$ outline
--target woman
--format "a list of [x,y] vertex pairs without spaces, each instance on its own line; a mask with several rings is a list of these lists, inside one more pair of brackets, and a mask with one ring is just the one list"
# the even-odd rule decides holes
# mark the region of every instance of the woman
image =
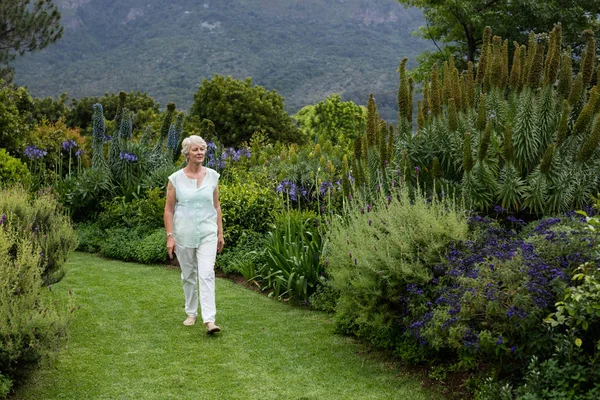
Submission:
[[215,301],[215,277],[214,266],[217,252],[221,251],[224,246],[221,210],[218,195],[218,180],[220,175],[214,170],[203,166],[207,145],[201,137],[193,135],[183,140],[182,151],[187,160],[187,166],[169,176],[164,213],[164,222],[166,230],[166,244],[169,257],[176,253],[181,269],[181,276],[186,303],[185,308],[188,317],[183,323],[187,326],[194,325],[198,314],[198,278],[199,282],[200,303],[202,318],[209,334],[219,332],[220,328],[215,323],[216,310]]

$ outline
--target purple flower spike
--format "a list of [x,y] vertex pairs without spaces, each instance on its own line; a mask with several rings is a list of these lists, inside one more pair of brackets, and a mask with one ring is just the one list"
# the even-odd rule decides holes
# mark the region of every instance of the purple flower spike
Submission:
[[415,166],[415,173],[418,175],[420,171],[420,168],[417,166]]

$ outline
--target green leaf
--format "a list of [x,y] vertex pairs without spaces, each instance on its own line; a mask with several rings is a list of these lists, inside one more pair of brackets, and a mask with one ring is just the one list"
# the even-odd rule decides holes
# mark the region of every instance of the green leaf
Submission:
[[575,344],[577,347],[581,347],[582,343],[582,340],[580,338],[576,338],[575,340]]

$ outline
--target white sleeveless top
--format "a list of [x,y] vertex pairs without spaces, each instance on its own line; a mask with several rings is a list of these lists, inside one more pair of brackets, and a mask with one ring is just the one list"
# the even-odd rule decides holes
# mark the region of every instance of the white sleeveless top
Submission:
[[220,174],[210,168],[206,168],[207,172],[199,188],[197,186],[197,180],[189,178],[182,169],[169,176],[169,180],[175,189],[176,195],[176,202],[173,223],[173,235],[177,245],[190,248],[197,248],[202,242],[216,241],[218,229],[217,220],[217,212],[214,206],[213,197],[214,191],[217,186]]

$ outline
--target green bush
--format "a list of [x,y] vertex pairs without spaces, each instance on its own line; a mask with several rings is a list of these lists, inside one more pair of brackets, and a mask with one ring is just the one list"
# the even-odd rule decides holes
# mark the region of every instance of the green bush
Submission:
[[164,228],[160,228],[147,235],[146,235],[134,244],[134,249],[135,261],[146,264],[150,264],[163,263],[167,260],[168,256],[166,248],[166,233]]
[[250,281],[256,278],[256,271],[266,264],[266,249],[267,239],[266,235],[250,231],[247,231],[242,234],[234,247],[226,247],[217,259],[217,265],[224,273],[240,273],[246,280]]
[[106,233],[99,226],[96,222],[88,222],[77,225],[76,230],[78,238],[78,245],[77,250],[89,253],[96,253],[100,251],[101,245],[105,239]]
[[282,200],[272,188],[268,184],[255,180],[249,180],[242,182],[219,183],[219,196],[222,213],[225,244],[229,247],[235,247],[240,237],[246,232],[266,233],[271,227],[275,213],[281,210],[283,206]]
[[77,238],[68,217],[64,215],[55,197],[49,193],[40,192],[32,199],[29,194],[24,188],[17,186],[0,190],[0,214],[4,214],[8,217],[5,223],[13,232],[26,236],[32,234],[41,251],[40,265],[43,269],[42,278],[46,284],[55,282],[61,279],[64,274],[61,269],[69,254],[77,245]]
[[388,197],[381,196],[372,204],[361,204],[357,201],[351,204],[346,220],[334,221],[326,243],[324,252],[326,267],[332,288],[339,291],[336,320],[338,330],[364,338],[380,347],[398,351],[403,341],[408,340],[399,323],[405,316],[399,301],[406,293],[408,284],[425,284],[432,279],[434,266],[442,260],[448,246],[453,241],[465,239],[468,231],[465,213],[460,208],[445,200],[428,201],[418,193],[411,198],[406,188],[401,188]]
[[104,257],[126,261],[136,261],[135,245],[141,238],[138,232],[134,230],[126,228],[116,228],[114,229],[106,230],[106,236],[100,246],[100,254]]
[[30,185],[32,181],[31,175],[26,165],[19,160],[10,156],[4,148],[0,148],[0,186],[10,185],[16,183],[21,183],[26,186]]
[[66,329],[69,321],[68,314],[58,310],[47,297],[41,295],[44,269],[39,266],[45,265],[41,252],[43,248],[36,234],[30,231],[26,233],[15,231],[5,220],[0,227],[0,398],[6,394],[12,385],[11,381],[19,381],[41,357],[56,349],[66,335]]
[[159,188],[155,188],[148,191],[141,196],[137,197],[128,202],[124,197],[117,197],[103,204],[103,210],[96,220],[99,226],[104,229],[118,227],[125,227],[133,229],[150,231],[163,226],[163,217],[166,198]]

